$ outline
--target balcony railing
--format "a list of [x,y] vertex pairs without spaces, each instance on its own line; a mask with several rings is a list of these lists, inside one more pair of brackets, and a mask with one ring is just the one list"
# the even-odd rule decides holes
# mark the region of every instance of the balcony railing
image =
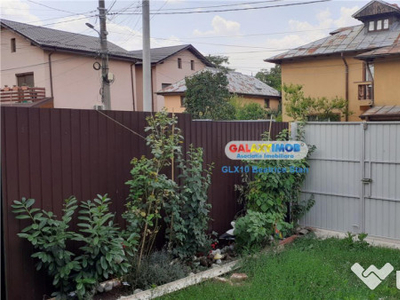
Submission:
[[1,89],[0,96],[0,102],[11,102],[13,103],[34,102],[42,100],[46,97],[45,94],[45,88],[35,87],[14,87],[12,88],[5,88]]
[[372,100],[372,83],[370,82],[365,82],[363,83],[359,83],[358,86],[358,100]]

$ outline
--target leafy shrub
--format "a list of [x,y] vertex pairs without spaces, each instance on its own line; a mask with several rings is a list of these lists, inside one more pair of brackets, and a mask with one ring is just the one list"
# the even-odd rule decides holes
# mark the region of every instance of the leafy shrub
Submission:
[[58,292],[55,296],[65,296],[69,293],[74,291],[73,275],[81,270],[81,264],[74,258],[75,254],[67,250],[67,242],[78,238],[78,234],[68,230],[71,219],[77,207],[77,201],[75,197],[71,197],[66,199],[63,205],[63,215],[61,220],[57,220],[54,214],[38,208],[33,208],[35,201],[34,199],[28,199],[24,198],[20,201],[15,200],[12,206],[14,208],[13,212],[17,214],[16,219],[29,219],[31,224],[23,229],[21,233],[17,233],[19,237],[27,239],[34,247],[38,251],[32,254],[32,257],[38,259],[37,270],[44,268],[53,280],[53,284]]
[[120,276],[128,272],[129,265],[123,247],[125,242],[121,235],[120,229],[113,224],[114,214],[109,212],[109,205],[111,200],[105,196],[99,196],[93,201],[82,202],[79,219],[84,222],[78,224],[81,234],[75,240],[86,243],[80,249],[84,253],[77,258],[83,268],[75,278],[77,283],[76,292],[80,297],[85,298],[85,295],[93,289],[93,284],[97,283],[112,276]]
[[244,103],[244,98],[239,96],[234,95],[236,96],[231,97],[229,101],[229,103],[233,106],[235,113],[235,114],[233,119],[238,120],[252,120],[267,119],[268,117],[268,111],[261,106],[260,104],[256,103]]
[[202,148],[195,148],[191,145],[187,154],[188,157],[186,161],[180,157],[178,167],[182,173],[178,176],[182,181],[179,191],[179,195],[180,201],[166,207],[167,211],[171,211],[170,216],[165,219],[170,226],[167,237],[169,238],[170,248],[172,248],[172,253],[183,259],[190,257],[199,252],[204,252],[206,247],[210,245],[211,243],[206,233],[210,219],[209,214],[211,207],[207,202],[208,198],[207,194],[209,186],[211,182],[211,175],[212,165],[207,169],[203,169],[203,153]]
[[[60,299],[65,299],[71,294],[75,295],[80,299],[87,299],[91,297],[97,284],[110,276],[121,276],[127,272],[129,266],[123,248],[124,241],[119,236],[118,228],[113,224],[114,215],[109,212],[108,207],[111,200],[105,196],[99,196],[94,202],[89,201],[82,203],[79,219],[84,222],[78,224],[79,232],[68,231],[73,214],[78,207],[76,197],[71,197],[65,200],[61,220],[57,220],[54,213],[32,207],[36,200],[23,198],[19,201],[14,200],[13,212],[17,214],[16,219],[29,219],[32,223],[21,231],[17,236],[27,239],[38,252],[32,253],[32,258],[38,258],[37,269],[45,268],[53,280],[53,284],[57,291],[53,295]],[[79,248],[82,253],[78,258],[75,253],[67,250],[67,244],[71,241],[78,241],[84,244]]]
[[288,116],[297,121],[318,120],[340,121],[340,118],[348,116],[352,114],[348,109],[348,101],[341,98],[327,99],[326,97],[318,98],[307,97],[304,95],[303,86],[290,84],[291,85],[284,85],[283,88],[286,100],[284,104],[285,106],[287,116]]
[[228,101],[230,94],[228,88],[228,80],[226,74],[221,71],[215,73],[207,70],[186,78],[185,79],[185,84],[187,88],[185,96],[185,102],[184,104],[187,112],[191,114],[194,119],[203,119],[226,120],[234,119],[235,109]]
[[177,187],[176,183],[165,175],[160,173],[161,169],[157,169],[158,164],[156,159],[150,159],[143,157],[139,160],[135,158],[132,161],[133,167],[131,171],[132,179],[127,182],[130,187],[130,192],[127,204],[127,210],[123,213],[123,217],[127,220],[127,235],[135,237],[138,237],[139,247],[139,257],[150,254],[152,250],[156,237],[160,229],[159,221],[161,218],[161,212],[165,203],[168,203],[177,197],[176,194]]
[[273,213],[266,213],[248,210],[246,215],[238,219],[235,224],[235,230],[234,230],[236,246],[239,251],[255,249],[259,248],[266,244],[269,240],[269,238],[274,232],[274,228],[275,224],[281,220],[283,216],[282,214],[277,212]]
[[178,201],[176,192],[178,188],[177,184],[162,173],[164,168],[170,166],[173,158],[181,153],[181,148],[180,143],[183,138],[180,134],[179,128],[174,127],[177,122],[177,117],[169,117],[167,112],[164,110],[155,115],[147,118],[148,126],[145,131],[149,132],[146,138],[146,144],[151,147],[152,158],[141,157],[141,159],[134,158],[131,163],[133,167],[131,171],[132,179],[126,182],[130,189],[130,193],[127,200],[127,209],[123,216],[128,222],[126,233],[128,237],[128,241],[138,241],[138,264],[139,266],[143,255],[149,255],[153,248],[156,237],[160,229],[159,222],[164,205]]
[[[303,172],[290,172],[290,170],[303,169],[309,168],[309,163],[307,159],[316,148],[313,146],[309,146],[309,151],[306,158],[299,160],[292,160],[288,161],[282,160],[269,160],[245,161],[251,168],[255,167],[259,169],[281,169],[285,168],[288,172],[263,172],[255,173],[252,177],[245,175],[241,177],[244,184],[240,186],[236,186],[236,190],[241,191],[240,199],[245,202],[246,209],[267,213],[279,213],[283,215],[287,214],[287,207],[289,203],[291,208],[290,215],[292,222],[295,223],[313,206],[314,202],[313,195],[307,200],[300,200],[300,193],[302,185],[306,177],[307,173]],[[304,141],[304,130],[300,123],[297,141]],[[277,140],[287,140],[288,136],[287,130],[283,130],[277,137]],[[269,139],[268,132],[262,136],[265,141]]]
[[142,289],[146,289],[161,285],[166,283],[186,277],[190,270],[188,267],[178,261],[174,261],[170,255],[164,251],[154,252],[151,255],[143,257],[140,266],[137,263],[137,258],[132,265],[132,272],[126,278],[127,282],[129,282],[133,290],[138,288]]
[[[168,249],[175,255],[184,258],[192,256],[208,243],[206,232],[209,219],[208,215],[211,206],[207,202],[207,193],[211,180],[211,167],[203,169],[203,154],[202,149],[191,146],[187,154],[188,160],[183,159],[181,143],[183,138],[180,134],[180,129],[175,126],[177,122],[177,117],[169,117],[167,112],[164,110],[147,119],[149,125],[146,129],[149,133],[146,139],[147,145],[151,147],[152,158],[132,159],[133,167],[131,171],[132,179],[125,183],[130,186],[130,192],[127,202],[127,209],[123,215],[128,224],[126,234],[128,240],[136,240],[139,244],[138,248],[137,263],[139,268],[143,256],[147,256],[151,253],[157,233],[160,231],[161,226],[159,221],[162,215],[167,226],[166,237],[169,241]],[[178,162],[177,168],[180,173],[178,177],[179,185],[174,178],[169,178],[163,173],[166,167],[171,167],[171,171],[175,171],[174,161]]]
[[260,104],[256,103],[247,103],[243,105],[242,109],[238,110],[237,115],[237,119],[240,120],[254,120],[267,119],[268,117],[268,113]]

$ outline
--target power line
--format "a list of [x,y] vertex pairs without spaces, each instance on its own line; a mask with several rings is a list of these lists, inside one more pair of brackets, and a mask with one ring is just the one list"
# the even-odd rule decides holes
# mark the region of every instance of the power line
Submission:
[[118,0],[114,0],[114,1],[111,5],[107,10],[107,11],[111,11],[111,10],[117,1]]
[[206,36],[186,37],[182,37],[182,39],[203,39],[214,38],[233,37],[244,37],[263,36],[275,35],[286,34],[297,33],[308,32],[319,31],[335,29],[338,27],[330,27],[328,28],[322,28],[305,30],[289,31],[276,32],[268,33],[263,33],[247,34],[227,35],[220,35],[216,36],[216,35],[210,36]]
[[[152,12],[149,14],[154,15],[175,15],[194,14],[215,13],[227,12],[238,11],[244,11],[253,10],[264,9],[282,7],[295,6],[312,4],[319,3],[329,2],[333,0],[316,0],[314,1],[303,2],[297,3],[292,3],[273,5],[266,6],[250,7],[236,8],[220,10],[211,10],[197,11],[199,10],[191,11],[187,11],[165,12]],[[141,13],[130,12],[127,12],[123,13],[119,13],[121,14],[126,14],[137,15]],[[118,14],[118,13],[110,13],[113,14]]]
[[[190,10],[199,9],[210,8],[225,7],[229,7],[245,5],[249,5],[266,3],[282,1],[284,0],[270,0],[268,1],[262,1],[250,2],[246,2],[231,4],[215,5],[211,6],[199,7],[195,7],[181,8],[178,10]],[[166,9],[163,11],[176,11],[179,9]]]
[[[98,15],[89,15],[87,16],[83,16],[83,17],[66,20],[50,23],[45,24],[38,26],[40,25],[34,25],[27,23],[21,23],[29,26],[22,27],[19,27],[18,30],[22,30],[31,28],[31,26],[42,27],[48,26],[50,25],[66,23],[75,21],[88,18],[95,17]],[[59,17],[57,18],[51,18],[54,19],[60,19]],[[49,29],[53,29],[51,28],[46,28]],[[80,13],[79,15],[81,15]]]
[[52,7],[45,4],[41,3],[31,0],[27,0],[27,1],[32,3],[38,5],[48,8],[52,10],[63,12],[75,14],[75,12],[65,10]]

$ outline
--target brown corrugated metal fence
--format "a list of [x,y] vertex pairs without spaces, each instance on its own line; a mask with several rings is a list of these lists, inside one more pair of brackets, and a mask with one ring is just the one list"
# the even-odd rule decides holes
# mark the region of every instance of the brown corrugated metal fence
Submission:
[[[44,272],[36,272],[34,265],[34,261],[30,256],[33,249],[27,241],[18,237],[17,233],[29,224],[26,220],[17,220],[11,210],[12,201],[25,197],[36,198],[36,206],[60,215],[63,199],[73,194],[80,200],[92,199],[98,194],[108,194],[112,200],[112,210],[118,213],[117,221],[122,224],[121,214],[129,191],[125,183],[129,178],[132,158],[150,154],[144,140],[117,123],[93,110],[46,109],[26,108],[2,108],[1,112],[2,188],[3,223],[6,276],[8,299],[42,299],[43,293],[49,295],[52,287]],[[184,150],[192,143],[196,147],[204,147],[205,163],[215,162],[209,200],[212,205],[211,217],[213,221],[210,225],[211,229],[220,233],[230,228],[229,224],[239,209],[234,188],[234,183],[240,183],[240,174],[225,174],[220,170],[223,165],[238,165],[237,161],[231,161],[224,155],[224,147],[230,140],[259,140],[262,133],[269,129],[269,122],[249,121],[226,122],[222,121],[193,121],[189,114],[178,114],[178,125],[185,137]],[[144,136],[146,112],[113,112],[103,112],[130,129]],[[287,123],[273,123],[272,132],[273,137],[283,129],[288,127]]]

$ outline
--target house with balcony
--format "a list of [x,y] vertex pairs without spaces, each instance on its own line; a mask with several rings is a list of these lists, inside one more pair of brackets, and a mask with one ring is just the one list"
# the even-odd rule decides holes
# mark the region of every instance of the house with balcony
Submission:
[[[2,19],[0,23],[1,27],[1,74],[0,78],[1,96],[1,105],[86,109],[101,109],[101,48],[99,38],[91,36],[84,35]],[[113,74],[113,79],[110,84],[112,110],[139,111],[143,110],[142,61],[142,51],[128,51],[108,41],[109,72]],[[212,64],[192,45],[180,45],[171,47],[151,48],[153,103],[152,110],[157,111],[164,107],[164,98],[155,93],[161,89]]]
[[[102,105],[100,92],[101,80],[101,71],[98,66],[101,62],[101,50],[99,38],[80,34],[72,33],[3,19],[0,21],[1,27],[1,80],[0,85],[2,89],[1,94],[2,105],[29,105],[37,100],[37,96],[29,98],[32,93],[33,89],[40,92],[41,97],[52,99],[53,107],[62,108],[93,109]],[[135,59],[124,49],[108,41],[109,57],[109,68],[116,78],[111,87],[111,109],[116,110],[133,110],[134,104],[134,95],[132,87]],[[14,92],[14,99],[8,98]],[[17,96],[24,94],[23,98]],[[27,89],[31,92],[23,92]]]
[[[337,29],[331,32],[329,36],[267,59],[265,61],[282,65],[282,84],[302,84],[305,96],[334,98],[338,97],[348,100],[348,108],[353,114],[341,120],[344,121],[352,121],[369,120],[373,121],[400,120],[400,90],[398,86],[400,79],[400,9],[397,5],[377,0],[368,3],[352,16],[360,21],[359,25]],[[285,97],[284,92],[282,96],[283,121],[290,121],[289,117],[285,115]]]

